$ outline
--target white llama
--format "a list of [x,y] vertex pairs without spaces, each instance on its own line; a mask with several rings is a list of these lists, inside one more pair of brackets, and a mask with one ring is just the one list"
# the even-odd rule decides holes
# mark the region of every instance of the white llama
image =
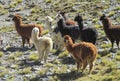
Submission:
[[39,59],[41,62],[44,58],[44,60],[46,64],[47,60],[48,55],[52,49],[53,47],[53,42],[51,38],[49,37],[39,37],[39,30],[36,26],[34,29],[33,27],[31,38],[32,41],[35,46],[36,50],[37,49],[39,55]]

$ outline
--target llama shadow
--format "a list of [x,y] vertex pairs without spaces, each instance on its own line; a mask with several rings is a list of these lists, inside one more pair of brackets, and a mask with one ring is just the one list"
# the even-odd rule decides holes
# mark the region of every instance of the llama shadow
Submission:
[[58,74],[54,74],[61,80],[59,81],[72,81],[85,75],[81,74],[83,73],[81,72],[76,73],[76,71],[72,71],[70,72]]
[[33,80],[31,79],[30,81],[42,81],[38,79],[43,78],[44,78],[52,76],[51,77],[57,76],[56,77],[61,81],[72,81],[79,78],[84,76],[85,75],[81,73],[83,72],[76,73],[76,71],[70,71],[72,72],[63,73],[59,73],[49,74],[45,74],[41,76],[36,76]]
[[64,57],[61,61],[62,64],[75,64],[75,59],[74,61],[73,57],[69,56],[71,57]]
[[11,51],[9,52],[21,51],[23,52],[31,49],[32,48],[24,47],[10,47],[6,49],[2,49],[0,50],[4,52]]
[[22,62],[18,65],[22,66],[31,67],[35,65],[40,65],[38,66],[43,65],[40,61],[31,61],[28,59],[24,59],[20,61]]

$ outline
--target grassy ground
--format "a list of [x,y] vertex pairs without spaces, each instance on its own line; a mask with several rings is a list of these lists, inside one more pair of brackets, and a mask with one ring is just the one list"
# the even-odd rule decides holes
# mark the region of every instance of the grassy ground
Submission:
[[[18,12],[24,11],[25,9],[29,9],[31,13],[29,14],[31,15],[25,16],[28,18],[23,18],[23,19],[25,23],[29,23],[31,21],[44,25],[45,24],[41,21],[44,20],[45,14],[49,14],[50,16],[54,18],[54,17],[57,12],[57,11],[62,10],[67,11],[70,18],[73,19],[76,13],[80,13],[83,17],[87,25],[91,25],[95,27],[98,31],[99,34],[97,42],[97,47],[99,51],[99,53],[96,62],[94,66],[95,66],[93,71],[92,74],[88,75],[88,71],[89,69],[88,67],[84,73],[83,72],[82,74],[80,70],[76,75],[76,65],[74,60],[69,54],[66,50],[60,52],[55,49],[51,51],[51,52],[48,58],[48,63],[44,64],[40,63],[38,60],[36,49],[31,49],[26,47],[24,48],[21,47],[21,39],[17,33],[16,34],[14,26],[4,27],[3,26],[0,30],[0,34],[6,36],[7,36],[4,41],[9,41],[8,43],[6,42],[2,42],[5,43],[5,47],[3,43],[2,49],[3,48],[5,48],[0,50],[0,80],[3,81],[120,81],[120,52],[117,48],[116,45],[114,50],[110,50],[111,46],[110,41],[106,39],[105,34],[102,27],[99,23],[99,18],[104,11],[108,16],[112,18],[114,23],[118,24],[120,20],[120,18],[118,15],[114,15],[120,10],[119,6],[112,7],[115,5],[111,3],[110,4],[109,0],[105,0],[106,2],[107,3],[103,3],[98,0],[94,0],[93,2],[78,2],[78,0],[66,0],[68,1],[60,0],[55,0],[57,1],[51,0],[47,0],[43,1],[45,5],[49,5],[50,8],[45,9],[39,5],[37,4],[27,4],[20,7],[18,7],[23,1],[24,0],[19,0],[17,1],[15,0],[5,7],[4,9],[4,5],[0,5],[0,9],[2,9],[2,11],[0,15],[6,15],[8,11],[8,7],[16,10],[16,8]],[[46,30],[45,34],[49,32],[47,31]],[[119,4],[118,2],[115,3]]]

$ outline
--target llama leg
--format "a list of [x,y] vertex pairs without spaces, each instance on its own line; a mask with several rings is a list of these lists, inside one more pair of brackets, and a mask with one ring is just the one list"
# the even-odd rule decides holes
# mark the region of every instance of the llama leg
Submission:
[[91,62],[89,68],[90,68],[89,71],[89,75],[92,71],[93,67],[93,62]]
[[119,40],[116,40],[116,43],[119,50]]
[[87,65],[87,61],[85,61],[82,69],[82,71],[83,73]]
[[44,53],[43,51],[39,50],[39,60],[42,61]]
[[48,55],[50,50],[48,49],[46,49],[44,56],[44,60],[46,64],[47,62]]
[[25,37],[22,37],[22,40],[23,46],[24,48],[25,41]]
[[31,46],[30,43],[30,41],[28,37],[27,39],[27,43],[29,44],[29,48]]
[[80,67],[79,62],[77,62],[77,73],[79,71]]
[[110,40],[112,45],[112,50],[114,45],[114,40]]

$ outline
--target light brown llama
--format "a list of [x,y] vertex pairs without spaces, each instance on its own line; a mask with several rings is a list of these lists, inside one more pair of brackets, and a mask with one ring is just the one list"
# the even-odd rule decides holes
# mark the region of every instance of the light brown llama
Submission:
[[65,35],[64,38],[64,42],[67,49],[72,55],[75,60],[77,63],[77,70],[82,69],[82,73],[88,64],[89,64],[89,69],[90,67],[89,72],[90,73],[91,73],[93,68],[94,63],[98,53],[97,50],[96,46],[94,44],[85,42],[81,42],[77,44],[74,44],[70,36],[69,35]]
[[120,25],[113,25],[111,22],[110,18],[108,18],[104,13],[100,18],[101,22],[102,20],[103,28],[107,36],[108,37],[112,44],[112,50],[113,48],[114,43],[116,40],[116,43],[119,49],[120,34]]
[[12,20],[14,21],[16,30],[17,30],[18,34],[22,37],[23,46],[24,48],[24,46],[26,39],[30,47],[30,41],[32,29],[35,27],[38,27],[39,29],[39,33],[40,31],[39,35],[40,37],[43,30],[43,27],[39,25],[35,24],[23,24],[22,21],[22,17],[20,15],[16,14],[15,14]]

